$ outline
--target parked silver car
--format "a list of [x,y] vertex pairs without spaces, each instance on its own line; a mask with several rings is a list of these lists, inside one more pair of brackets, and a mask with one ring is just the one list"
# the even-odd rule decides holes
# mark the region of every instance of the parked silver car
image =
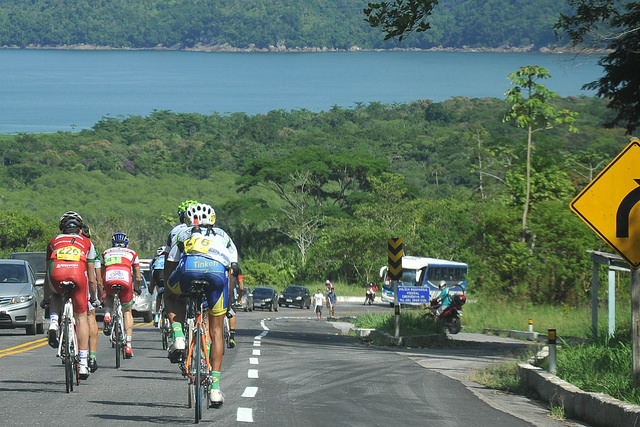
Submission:
[[28,261],[16,259],[0,259],[0,328],[25,328],[27,335],[44,334],[44,310],[39,306],[44,296],[43,286],[44,280],[40,279],[36,282],[35,274]]
[[233,306],[236,311],[241,310],[245,312],[253,310],[253,295],[250,287],[244,285],[244,290],[243,295],[241,299],[241,303],[237,303],[237,296],[239,292],[239,285],[234,288],[233,302],[234,300]]
[[149,293],[148,288],[148,283],[144,275],[140,285],[141,294],[139,295],[134,294],[134,303],[132,307],[132,312],[134,316],[142,317],[145,322],[149,322],[153,321],[155,310],[155,298],[153,294]]

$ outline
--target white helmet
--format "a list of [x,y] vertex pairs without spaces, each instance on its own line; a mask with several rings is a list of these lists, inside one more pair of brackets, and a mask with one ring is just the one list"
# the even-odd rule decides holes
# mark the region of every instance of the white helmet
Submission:
[[446,281],[442,280],[443,281],[440,281],[438,285],[439,289],[443,289],[446,285]]
[[193,205],[189,206],[186,210],[186,214],[192,224],[196,224],[196,218],[199,225],[214,225],[216,220],[216,215],[214,209],[209,205],[200,203]]

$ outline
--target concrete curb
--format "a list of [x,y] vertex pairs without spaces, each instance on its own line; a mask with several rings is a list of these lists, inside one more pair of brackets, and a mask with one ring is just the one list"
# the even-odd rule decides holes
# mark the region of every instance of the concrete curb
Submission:
[[586,392],[571,384],[539,368],[526,363],[518,363],[518,370],[519,374],[529,386],[537,392],[541,398],[553,405],[562,407],[567,417],[583,421],[595,426],[609,427],[616,426],[634,426],[640,424],[640,406],[626,403],[605,394]]
[[401,336],[397,338],[385,332],[373,329],[357,328],[350,329],[359,337],[366,341],[370,341],[373,339],[378,339],[382,341],[384,345],[394,346],[417,347],[423,346],[436,343],[443,343],[447,339],[445,334],[438,334],[415,336]]

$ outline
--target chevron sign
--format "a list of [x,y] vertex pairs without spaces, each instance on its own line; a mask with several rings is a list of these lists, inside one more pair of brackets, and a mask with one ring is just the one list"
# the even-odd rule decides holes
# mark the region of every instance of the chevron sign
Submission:
[[402,238],[388,238],[388,278],[391,280],[402,280],[402,268],[403,246],[403,242]]

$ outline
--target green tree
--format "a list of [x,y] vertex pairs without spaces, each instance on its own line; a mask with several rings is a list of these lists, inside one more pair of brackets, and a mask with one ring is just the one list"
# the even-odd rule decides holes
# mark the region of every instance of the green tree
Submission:
[[8,257],[11,252],[26,251],[44,251],[48,241],[53,235],[54,230],[48,226],[41,220],[26,213],[15,210],[0,211],[0,257]]
[[637,69],[640,62],[640,2],[636,1],[621,2],[614,0],[569,0],[569,4],[575,8],[574,14],[562,14],[554,27],[559,32],[566,32],[574,45],[586,44],[592,46],[607,48],[611,52],[600,60],[599,64],[604,68],[604,76],[583,86],[588,89],[597,90],[597,96],[608,99],[608,107],[617,112],[615,118],[607,122],[607,126],[612,127],[617,124],[622,124],[629,135],[640,125],[640,74]]
[[419,32],[427,31],[431,26],[427,20],[431,14],[434,7],[438,4],[438,0],[395,0],[376,3],[368,3],[368,7],[364,9],[365,19],[372,27],[381,27],[385,35],[384,40],[397,37],[401,41],[407,35],[414,31]]
[[522,229],[526,234],[531,194],[531,160],[533,144],[533,132],[550,128],[555,124],[566,124],[571,132],[578,132],[574,124],[577,113],[564,109],[558,109],[549,101],[560,96],[549,90],[542,84],[538,80],[552,77],[546,68],[535,66],[523,66],[517,71],[508,75],[513,87],[506,92],[506,99],[511,108],[505,115],[503,120],[507,122],[514,121],[516,126],[527,129],[526,172],[526,189],[522,219]]

